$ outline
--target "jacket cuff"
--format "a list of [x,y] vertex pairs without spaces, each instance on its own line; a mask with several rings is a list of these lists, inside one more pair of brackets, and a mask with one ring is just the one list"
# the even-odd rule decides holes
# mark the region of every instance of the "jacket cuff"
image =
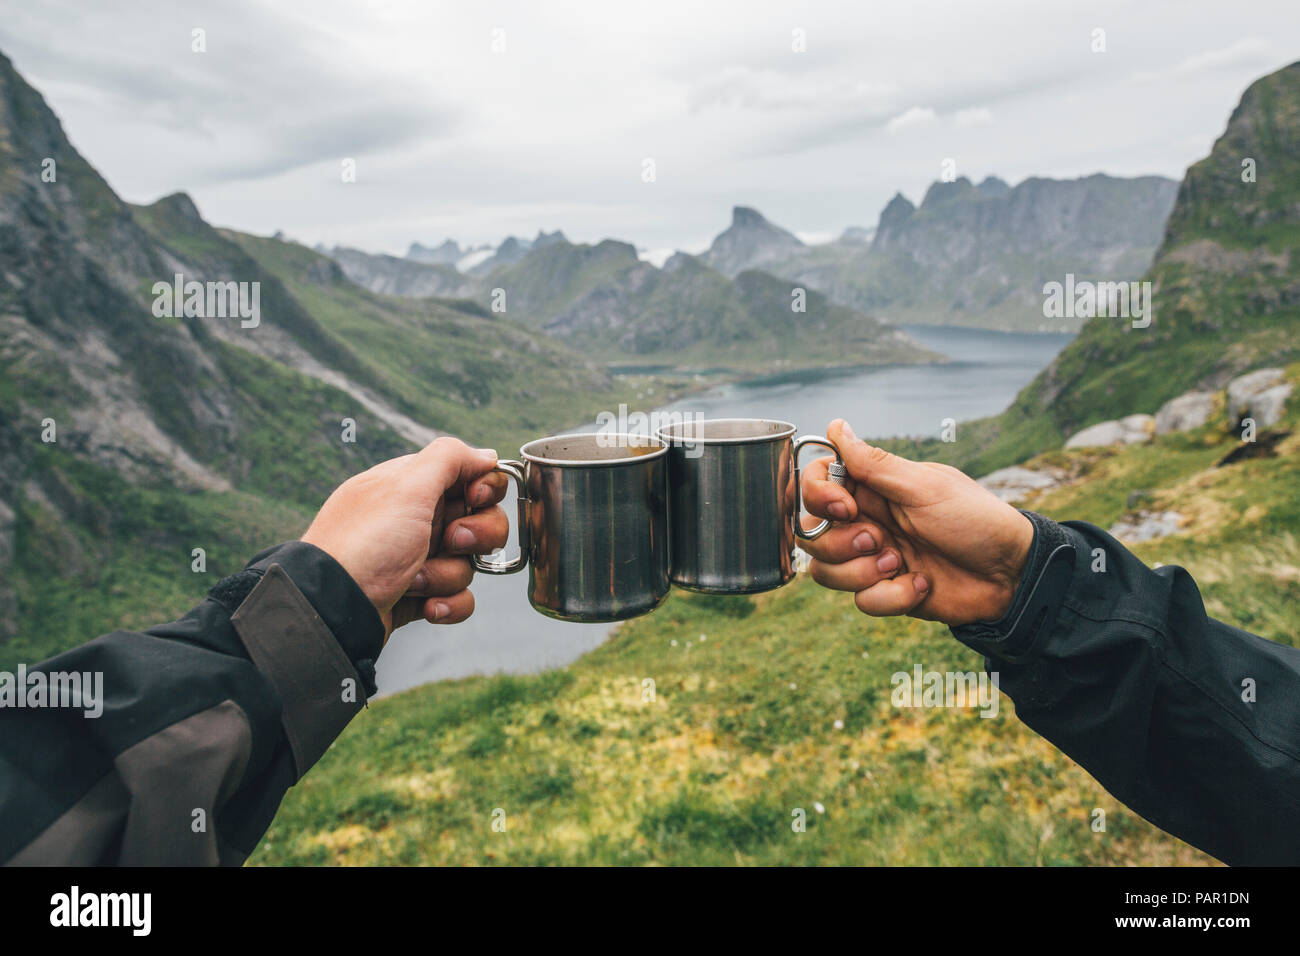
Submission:
[[299,779],[319,758],[374,692],[374,661],[383,645],[384,627],[372,603],[340,565],[324,551],[303,542],[290,542],[267,550],[254,557],[245,569],[219,582],[208,595],[231,611],[231,624],[253,663],[272,685],[281,704],[281,722],[292,753],[296,775]]
[[272,547],[254,556],[245,569],[264,573],[273,564],[280,565],[319,615],[347,656],[366,679],[368,694],[374,694],[373,679],[374,663],[384,644],[384,626],[372,602],[339,563],[326,552],[306,542],[292,541]]
[[951,631],[956,639],[986,656],[1014,662],[1027,658],[1034,652],[1042,635],[1048,633],[1054,625],[1075,570],[1076,551],[1070,535],[1064,527],[1037,513],[1021,510],[1034,526],[1034,537],[1016,593],[1008,611],[998,621],[980,622],[952,627]]

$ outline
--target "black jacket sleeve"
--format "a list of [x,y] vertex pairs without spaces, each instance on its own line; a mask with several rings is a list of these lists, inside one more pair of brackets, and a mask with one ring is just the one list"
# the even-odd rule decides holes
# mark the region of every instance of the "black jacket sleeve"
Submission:
[[986,656],[986,668],[998,674],[1000,688],[1014,700],[1019,718],[1082,765],[1116,797],[1152,823],[1225,862],[1236,865],[1300,864],[1300,650],[1271,642],[1207,617],[1197,586],[1185,569],[1169,566],[1151,570],[1103,530],[1082,522],[1060,524],[1026,511],[1035,526],[1034,545],[1011,610],[1000,622],[953,627],[954,637]]
[[8,689],[0,678],[0,861],[12,864],[240,864],[266,830],[285,792],[309,769],[374,691],[374,661],[383,643],[383,626],[373,605],[338,563],[314,546],[293,541],[259,554],[244,570],[218,583],[204,602],[177,621],[140,632],[115,632],[10,676]]

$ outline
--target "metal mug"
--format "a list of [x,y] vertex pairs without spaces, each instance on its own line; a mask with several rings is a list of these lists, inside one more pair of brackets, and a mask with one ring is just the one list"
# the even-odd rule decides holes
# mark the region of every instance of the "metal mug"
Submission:
[[800,526],[799,452],[808,445],[821,445],[834,453],[836,461],[830,467],[830,480],[842,483],[845,470],[837,447],[825,437],[794,437],[797,428],[789,422],[761,419],[719,419],[677,423],[659,428],[656,435],[669,446],[667,463],[672,584],[691,590],[717,594],[747,594],[770,590],[788,583],[794,575],[794,538],[811,540],[824,533],[831,523],[824,521],[808,532]]
[[577,434],[541,438],[521,447],[521,461],[503,460],[495,468],[515,481],[518,495],[519,556],[511,560],[474,558],[475,569],[490,574],[510,574],[529,567],[529,601],[535,609],[547,616],[566,621],[611,622],[645,614],[659,605],[669,593],[668,515],[664,491],[667,446],[657,439],[639,435]]

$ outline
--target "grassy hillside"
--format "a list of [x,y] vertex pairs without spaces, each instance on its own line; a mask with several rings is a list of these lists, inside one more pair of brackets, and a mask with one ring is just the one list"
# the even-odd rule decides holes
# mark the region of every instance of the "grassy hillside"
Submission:
[[[892,442],[898,450],[952,463],[981,475],[1052,447],[1087,425],[1137,412],[1154,413],[1163,402],[1195,387],[1219,387],[1231,376],[1260,366],[1284,364],[1300,357],[1300,127],[1300,61],[1255,82],[1246,91],[1210,155],[1189,168],[1169,220],[1163,244],[1144,280],[1151,281],[1156,312],[1150,328],[1134,329],[1124,318],[1094,318],[1048,368],[1023,390],[1005,414],[962,426],[957,444]],[[1243,159],[1254,162],[1254,178],[1243,178]]]
[[[921,665],[928,670],[979,670],[979,657],[955,642],[942,626],[907,619],[874,621],[857,613],[847,595],[825,592],[803,575],[786,589],[753,598],[713,598],[676,592],[661,610],[620,627],[610,641],[564,670],[523,677],[477,678],[422,687],[370,705],[292,792],[252,862],[260,864],[368,863],[957,864],[1203,864],[1207,858],[1125,810],[1082,770],[1015,720],[1006,697],[996,718],[981,718],[975,710],[897,709],[890,703],[891,674]],[[1144,508],[1176,508],[1190,519],[1183,533],[1135,547],[1144,561],[1186,565],[1201,584],[1209,612],[1278,642],[1295,644],[1300,625],[1300,434],[1285,440],[1278,456],[1213,467],[1237,443],[1214,426],[1140,447],[1054,452],[1037,462],[1067,469],[1076,478],[1030,505],[1057,518],[1090,520],[1107,527],[1126,513],[1135,490]],[[807,833],[790,829],[794,808],[807,811]],[[1090,825],[1095,807],[1106,810],[1106,832],[1093,832]],[[506,832],[491,829],[496,808],[506,811]],[[655,681],[655,701],[644,699],[644,680]],[[1300,425],[1294,406],[1285,426]]]
[[222,232],[282,281],[328,332],[356,353],[369,378],[407,415],[477,444],[511,452],[531,438],[596,419],[597,413],[641,395],[639,407],[649,408],[678,394],[686,383],[675,379],[612,378],[588,357],[468,301],[389,296],[372,293],[344,279],[329,259],[302,245],[228,231]]
[[676,254],[660,269],[639,260],[633,246],[608,239],[593,246],[558,241],[534,250],[520,261],[494,270],[484,283],[484,302],[497,292],[504,294],[508,314],[604,361],[662,365],[680,370],[747,375],[802,369],[936,361],[941,357],[924,349],[902,333],[852,309],[834,303],[816,290],[803,288],[800,312],[793,307],[796,284],[752,269],[731,279],[694,257]]

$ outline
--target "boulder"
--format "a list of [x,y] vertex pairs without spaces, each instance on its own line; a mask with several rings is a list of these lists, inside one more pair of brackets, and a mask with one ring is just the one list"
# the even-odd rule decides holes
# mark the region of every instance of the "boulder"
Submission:
[[1183,517],[1180,513],[1173,511],[1159,512],[1141,511],[1134,515],[1127,516],[1110,528],[1110,534],[1118,539],[1132,543],[1145,541],[1178,533]]
[[1025,499],[1033,492],[1048,489],[1059,485],[1062,479],[1060,475],[1052,472],[1036,471],[1019,466],[1015,466],[997,470],[977,480],[980,485],[1004,501],[1014,504]]
[[1292,384],[1282,383],[1255,394],[1247,402],[1245,417],[1253,418],[1258,428],[1266,428],[1277,424],[1281,419],[1285,410],[1286,402],[1292,391]]
[[1250,417],[1250,404],[1254,397],[1285,382],[1284,371],[1280,368],[1262,368],[1232,379],[1226,387],[1226,410],[1230,427],[1235,428],[1242,418]]
[[1076,433],[1065,444],[1066,449],[1102,446],[1117,444],[1135,444],[1149,441],[1154,433],[1155,425],[1155,417],[1145,414],[1134,414],[1121,419],[1097,423]]
[[1168,401],[1157,411],[1155,418],[1155,431],[1157,435],[1192,430],[1205,424],[1213,413],[1214,397],[1213,392],[1190,391]]
[[1127,416],[1119,420],[1123,430],[1123,441],[1127,444],[1138,444],[1150,441],[1154,435],[1155,425],[1154,416],[1148,414],[1140,413]]

